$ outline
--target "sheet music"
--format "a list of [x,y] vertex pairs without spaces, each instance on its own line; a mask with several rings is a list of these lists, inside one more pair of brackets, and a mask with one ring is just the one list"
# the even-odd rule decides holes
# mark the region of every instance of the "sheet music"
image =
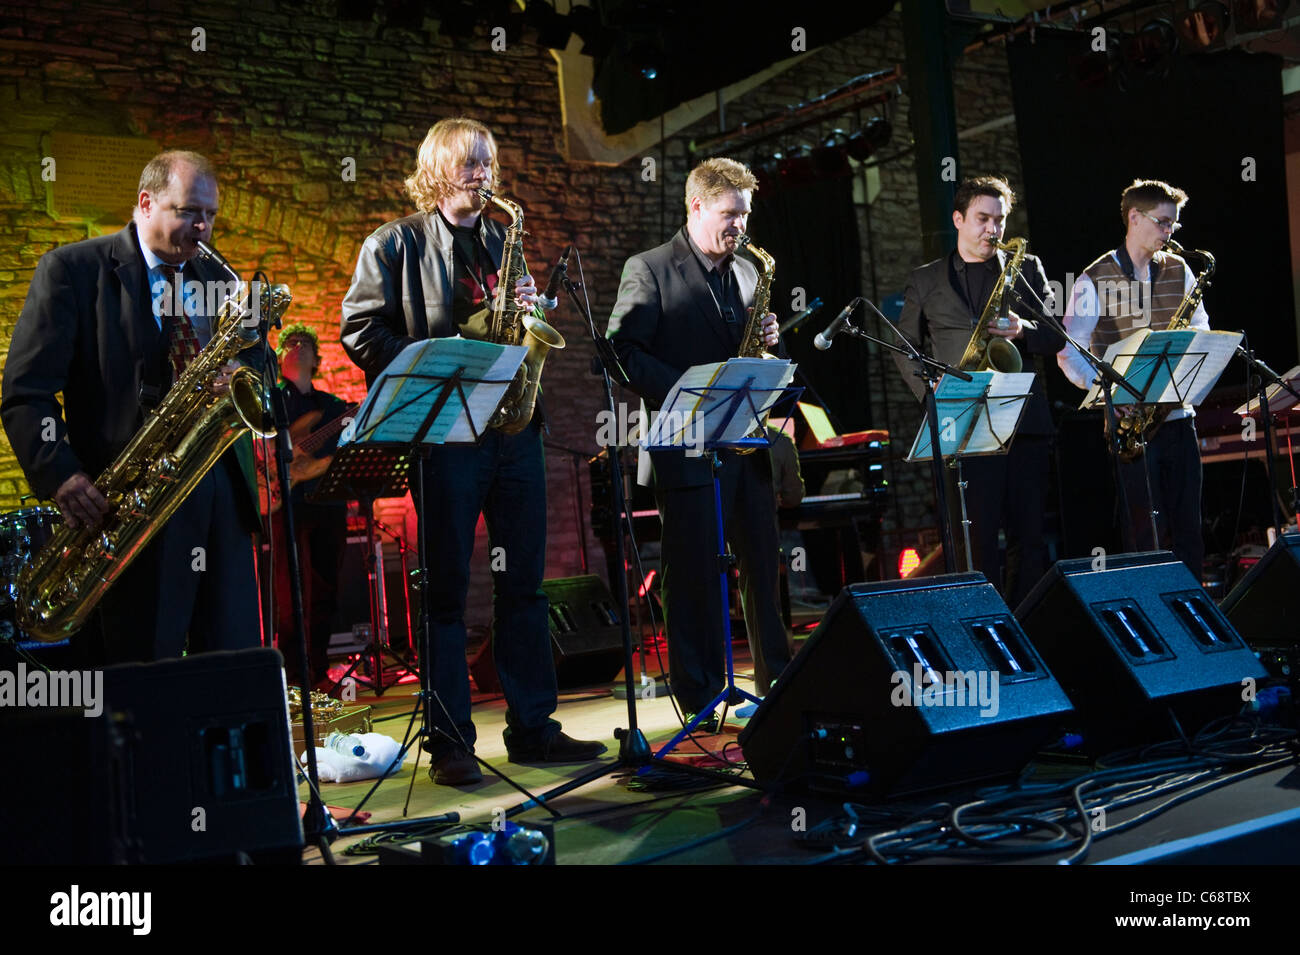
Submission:
[[482,379],[481,383],[461,385],[469,410],[468,415],[458,393],[450,398],[426,435],[426,443],[472,443],[475,439],[469,416],[481,434],[526,355],[526,347],[501,345],[457,337],[429,339],[408,344],[388,365],[368,393],[355,418],[340,434],[340,446],[355,440],[408,442],[417,433],[440,389],[459,368],[463,379]]
[[[1108,347],[1103,358],[1140,391],[1146,387],[1146,404],[1166,403],[1196,405],[1203,401],[1232,357],[1242,337],[1241,333],[1215,330],[1181,329],[1154,332],[1149,328],[1140,330]],[[1096,408],[1105,403],[1098,383],[1093,383],[1079,408]],[[1113,388],[1113,402],[1117,405],[1138,403],[1138,399],[1121,386]],[[1168,359],[1160,358],[1166,343],[1170,345]],[[1155,341],[1147,342],[1153,336],[1159,336]]]
[[[1005,453],[1016,430],[1035,377],[1033,373],[969,372],[973,381],[967,382],[947,374],[939,383],[936,399],[940,428],[940,453],[945,458],[959,453],[964,457]],[[923,420],[905,461],[930,460],[932,455],[928,420]]]
[[[1297,404],[1296,398],[1282,387],[1282,384],[1274,382],[1267,387],[1266,392],[1269,413],[1275,415],[1293,409]],[[1300,365],[1297,365],[1281,375],[1281,380],[1300,392]],[[1257,414],[1260,400],[1256,397],[1236,408],[1233,413],[1241,416]]]
[[[713,434],[728,413],[732,395],[723,389],[738,389],[752,380],[750,394],[760,417],[775,405],[792,380],[796,366],[792,361],[755,358],[734,358],[729,361],[693,366],[673,385],[641,446],[652,449],[683,446],[696,454],[701,453],[706,439],[716,443],[736,442],[752,431],[755,423],[748,401],[744,401],[720,435]],[[704,394],[711,387],[719,390]]]

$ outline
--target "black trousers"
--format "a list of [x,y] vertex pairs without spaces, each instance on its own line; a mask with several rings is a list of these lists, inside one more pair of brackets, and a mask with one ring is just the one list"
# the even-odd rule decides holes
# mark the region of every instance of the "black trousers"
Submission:
[[[332,622],[338,607],[339,576],[347,537],[347,505],[315,505],[303,503],[295,506],[294,514],[311,680],[312,686],[322,681],[328,672],[328,647]],[[277,645],[284,657],[288,684],[299,684],[301,668],[293,611],[288,560],[285,517],[282,509],[274,517],[274,560]]]
[[514,436],[489,428],[478,445],[443,445],[433,448],[424,467],[424,533],[430,576],[430,655],[424,662],[437,698],[430,704],[431,740],[425,745],[437,758],[462,742],[472,750],[478,736],[472,720],[465,617],[476,528],[480,513],[486,521],[493,574],[493,655],[507,704],[505,738],[507,748],[540,746],[560,732],[560,724],[551,718],[559,702],[550,636],[548,599],[541,587],[544,578],[546,549],[546,495],[545,462],[538,414],[527,428]]
[[[1128,500],[1129,516],[1138,552],[1161,549],[1170,550],[1190,568],[1197,579],[1201,579],[1204,551],[1201,521],[1202,469],[1194,418],[1182,418],[1164,424],[1148,437],[1146,452],[1134,461],[1121,463],[1120,470]],[[1157,541],[1152,529],[1151,511],[1153,507],[1157,514],[1155,524],[1159,537]],[[1152,494],[1148,496],[1148,475]]]
[[[662,524],[662,585],[673,689],[685,711],[699,712],[722,690],[725,661],[714,486],[708,485],[654,490]],[[790,659],[790,646],[779,603],[779,537],[769,455],[761,451],[746,455],[724,452],[719,476],[725,536],[738,560],[743,608],[755,667],[755,682],[759,695],[764,695]]]
[[261,643],[260,611],[252,540],[244,512],[236,498],[231,472],[236,470],[224,457],[206,474],[158,534],[101,600],[100,611],[106,663],[143,662],[208,651],[247,649]]
[[[983,573],[1014,609],[1047,571],[1049,553],[1043,534],[1043,519],[1047,504],[1051,440],[1047,435],[1017,435],[1007,454],[963,459],[962,473],[967,483],[966,498],[974,569]],[[958,572],[967,570],[955,468],[948,468],[948,506],[958,558],[956,564]],[[1003,565],[998,532],[1006,533],[1006,559]]]

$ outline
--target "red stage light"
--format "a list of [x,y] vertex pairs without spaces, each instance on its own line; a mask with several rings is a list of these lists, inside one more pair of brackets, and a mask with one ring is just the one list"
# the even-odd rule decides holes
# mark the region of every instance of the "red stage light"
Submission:
[[898,567],[900,578],[906,578],[920,565],[921,561],[918,551],[914,548],[906,548],[900,553]]

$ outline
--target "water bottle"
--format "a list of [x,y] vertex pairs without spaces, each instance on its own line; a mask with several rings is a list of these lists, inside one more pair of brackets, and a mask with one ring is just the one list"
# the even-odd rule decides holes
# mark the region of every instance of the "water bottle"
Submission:
[[360,759],[366,759],[368,755],[365,746],[360,737],[354,734],[345,734],[335,731],[330,733],[325,742],[325,747],[334,751]]

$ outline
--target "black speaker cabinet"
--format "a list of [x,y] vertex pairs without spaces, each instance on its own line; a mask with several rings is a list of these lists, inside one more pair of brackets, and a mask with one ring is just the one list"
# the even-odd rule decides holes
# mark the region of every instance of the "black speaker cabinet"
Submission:
[[1012,774],[1022,769],[1039,747],[1057,737],[1070,713],[1069,702],[999,595],[980,573],[967,573],[920,579],[853,585],[841,591],[812,635],[784,672],[738,738],[756,779],[763,783],[804,781],[837,789],[863,785],[878,793],[899,794]]
[[[549,627],[558,686],[563,689],[611,682],[622,668],[624,657],[617,604],[603,580],[594,574],[574,577],[550,579],[543,582],[542,589],[549,601]],[[501,692],[496,672],[492,652],[492,644],[489,639],[472,659],[470,668],[479,689],[484,692]]]
[[1078,710],[1086,748],[1091,752],[1178,736],[1168,714],[1172,711],[1189,737],[1212,719],[1237,713],[1243,702],[1243,679],[1267,676],[1259,662],[1187,567],[1170,552],[1108,556],[1097,571],[1089,558],[1059,561],[1042,579],[1017,610],[1017,617]]
[[1300,534],[1284,534],[1221,602],[1220,608],[1239,634],[1257,654],[1267,669],[1275,676],[1295,681],[1300,675]]
[[100,710],[38,708],[7,710],[3,723],[7,738],[18,741],[23,767],[6,775],[1,811],[6,861],[62,864],[228,862],[246,854],[254,860],[298,862],[303,842],[281,658],[275,650],[256,649],[55,675],[57,679],[90,678],[88,695]]

